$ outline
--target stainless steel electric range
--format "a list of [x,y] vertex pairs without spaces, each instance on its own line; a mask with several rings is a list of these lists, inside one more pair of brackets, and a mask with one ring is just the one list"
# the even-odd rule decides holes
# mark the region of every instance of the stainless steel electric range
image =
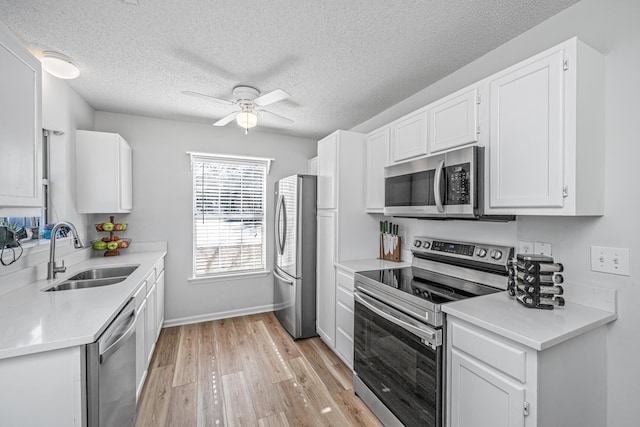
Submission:
[[509,259],[513,257],[512,247],[447,240],[427,237],[415,237],[412,244],[413,261],[410,268],[359,272],[355,274],[354,387],[356,393],[386,426],[429,426],[440,427],[444,425],[444,314],[441,309],[442,304],[501,291],[507,289]]

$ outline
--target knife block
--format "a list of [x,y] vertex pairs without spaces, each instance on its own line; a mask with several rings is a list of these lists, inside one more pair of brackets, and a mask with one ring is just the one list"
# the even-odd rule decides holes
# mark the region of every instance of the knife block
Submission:
[[[380,236],[380,259],[393,261],[400,262],[400,256],[401,240],[400,236],[397,236],[386,233],[382,233]],[[385,254],[384,245],[385,237],[386,235],[390,242],[390,246]],[[393,239],[398,239],[395,241],[395,245],[393,245]]]

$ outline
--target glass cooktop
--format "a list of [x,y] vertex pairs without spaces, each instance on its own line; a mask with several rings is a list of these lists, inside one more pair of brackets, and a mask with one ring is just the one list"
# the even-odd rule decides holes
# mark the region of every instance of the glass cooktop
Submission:
[[358,272],[357,274],[361,275],[369,279],[414,296],[431,302],[435,304],[441,304],[499,291],[500,290],[436,273],[424,272],[418,272],[415,275],[412,267],[407,268],[378,270]]

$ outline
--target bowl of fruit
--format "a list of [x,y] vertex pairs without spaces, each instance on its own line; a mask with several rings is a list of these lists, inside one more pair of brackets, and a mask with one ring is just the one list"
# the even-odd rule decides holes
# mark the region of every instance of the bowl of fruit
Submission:
[[121,238],[116,235],[111,236],[113,237],[105,237],[100,240],[96,240],[92,241],[92,249],[99,251],[103,251],[105,250],[113,255],[117,254],[118,249],[125,249],[129,247],[132,240],[131,238]]
[[103,231],[107,232],[114,231],[122,231],[126,230],[127,226],[127,224],[125,223],[121,223],[105,222],[103,223],[95,224],[95,229],[98,231]]

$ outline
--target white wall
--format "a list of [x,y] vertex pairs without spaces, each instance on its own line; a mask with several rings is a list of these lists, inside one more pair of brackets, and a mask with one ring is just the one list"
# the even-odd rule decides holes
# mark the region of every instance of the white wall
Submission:
[[94,123],[94,110],[69,85],[65,80],[56,78],[43,70],[42,95],[42,124],[45,129],[60,131],[65,133],[59,136],[53,135],[50,138],[50,186],[52,207],[49,216],[50,223],[66,220],[74,224],[83,238],[88,230],[87,215],[77,213],[76,205],[75,176],[75,129],[93,129]]
[[[116,218],[129,224],[125,234],[135,242],[165,240],[169,243],[166,261],[166,318],[168,322],[191,321],[271,310],[273,303],[273,275],[247,279],[239,279],[195,284],[188,281],[192,273],[192,182],[189,157],[185,151],[244,155],[274,158],[267,184],[267,265],[270,270],[273,264],[273,212],[274,203],[273,194],[274,182],[282,177],[297,173],[306,173],[308,159],[316,155],[317,141],[265,133],[255,130],[246,135],[241,129],[232,124],[224,128],[216,128],[209,125],[165,120],[103,112],[96,112],[96,130],[120,133],[130,144],[133,151],[134,204],[133,213]],[[105,221],[104,216],[92,215],[92,222]]]
[[[505,67],[574,36],[606,55],[607,74],[606,79],[606,208],[604,217],[585,218],[519,217],[515,225],[499,225],[448,223],[408,220],[412,233],[460,235],[462,231],[472,237],[490,235],[495,227],[497,239],[551,241],[554,257],[565,264],[567,287],[588,285],[617,289],[619,319],[608,327],[608,364],[608,427],[638,426],[638,417],[635,410],[640,398],[640,311],[637,306],[640,296],[637,261],[640,251],[638,216],[640,209],[639,193],[635,187],[640,147],[638,140],[640,133],[640,109],[637,104],[640,94],[640,0],[583,0],[445,78],[352,130],[368,132],[427,103],[481,79]],[[631,249],[631,277],[624,277],[591,272],[590,263],[590,245],[625,247]],[[581,408],[566,408],[575,412]]]

